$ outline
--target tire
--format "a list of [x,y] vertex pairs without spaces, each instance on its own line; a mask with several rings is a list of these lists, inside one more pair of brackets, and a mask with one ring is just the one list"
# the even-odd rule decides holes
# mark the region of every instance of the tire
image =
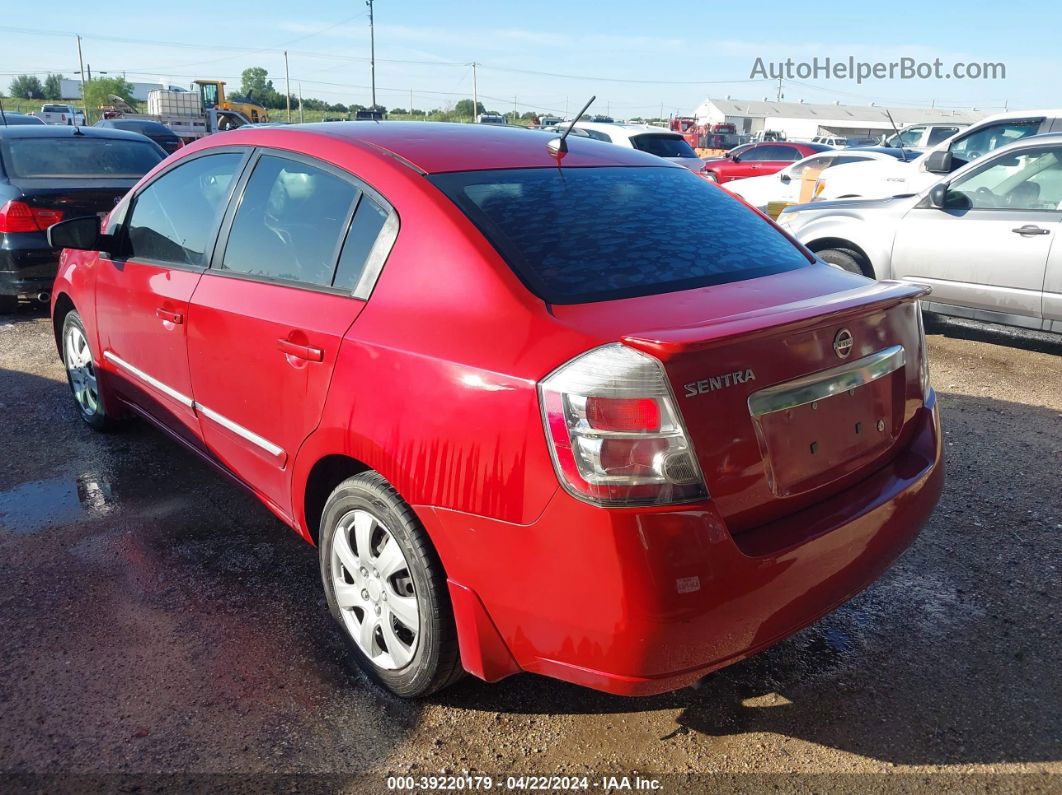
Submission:
[[837,266],[844,270],[860,275],[869,276],[869,273],[864,268],[862,264],[862,257],[852,250],[836,248],[837,249],[827,249],[817,252],[818,256],[826,262]]
[[319,542],[320,572],[329,609],[339,624],[354,661],[370,678],[397,695],[406,698],[424,697],[445,687],[462,677],[454,620],[443,566],[414,512],[380,474],[367,471],[344,481],[330,495],[323,509]]
[[18,308],[18,300],[17,296],[11,295],[0,295],[0,315],[7,314],[14,314]]
[[719,182],[718,176],[713,172],[705,172],[705,178],[710,181],[715,183]]
[[64,318],[62,326],[61,343],[62,358],[73,397],[79,414],[84,422],[96,431],[107,432],[114,430],[118,425],[117,419],[108,411],[107,402],[98,381],[94,355],[89,344],[89,336],[79,315],[75,310],[71,310]]

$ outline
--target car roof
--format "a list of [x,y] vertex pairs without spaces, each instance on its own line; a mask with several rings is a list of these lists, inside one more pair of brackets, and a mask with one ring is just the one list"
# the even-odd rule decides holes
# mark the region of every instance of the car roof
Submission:
[[650,125],[613,122],[615,123],[577,121],[575,127],[609,134],[611,136],[621,136],[629,138],[645,134],[660,134],[668,137],[683,138],[680,133],[661,127],[657,127]]
[[138,119],[119,118],[115,119],[104,119],[99,121],[93,126],[98,127],[103,127],[111,129],[123,129],[114,125],[121,124],[149,128],[147,129],[160,129],[166,132],[172,133],[172,130],[159,122],[148,119]]
[[58,125],[33,125],[5,127],[0,124],[0,138],[56,138],[80,136],[94,138],[126,139],[140,141],[145,140],[145,136],[138,133],[110,128],[102,128],[82,126]]
[[[303,139],[308,146],[316,138],[323,137],[383,156],[394,157],[425,173],[544,167],[557,167],[558,160],[547,148],[547,142],[560,136],[556,133],[507,126],[435,122],[350,121],[292,125],[281,128],[253,129],[245,126],[208,139],[212,145],[296,145]],[[651,154],[570,134],[566,141],[569,150],[561,161],[564,167],[636,166],[651,167],[677,167]]]
[[[13,126],[27,124],[34,126],[45,124],[43,120],[38,117],[28,114],[5,110],[2,115],[11,122]],[[0,128],[6,125],[3,120],[0,120]]]

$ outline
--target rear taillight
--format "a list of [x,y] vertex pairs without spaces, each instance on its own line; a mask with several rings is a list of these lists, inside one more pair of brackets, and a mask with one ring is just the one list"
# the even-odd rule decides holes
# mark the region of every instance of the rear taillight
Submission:
[[57,210],[34,207],[20,201],[12,200],[0,207],[0,233],[37,232],[46,230],[50,226],[62,220],[64,212]]
[[565,364],[542,381],[539,388],[546,433],[558,477],[568,491],[582,500],[606,506],[651,505],[694,501],[707,497],[703,479],[660,361],[619,343],[594,349]]

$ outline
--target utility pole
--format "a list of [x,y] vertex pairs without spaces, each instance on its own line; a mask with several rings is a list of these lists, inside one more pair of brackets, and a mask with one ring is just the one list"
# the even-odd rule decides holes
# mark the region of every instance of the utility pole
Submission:
[[89,63],[86,68],[87,68],[87,78],[90,83],[92,79],[91,66]]
[[471,62],[472,72],[473,100],[472,114],[474,123],[478,123],[478,104],[477,81],[477,62]]
[[782,88],[782,79],[783,78],[779,77],[778,82],[777,97],[777,101],[779,102],[783,99]]
[[286,92],[286,99],[287,121],[290,125],[291,121],[291,99],[290,80],[288,60],[288,54],[286,50],[284,52],[285,68]]
[[519,119],[519,115],[517,97],[518,96],[514,95],[514,123]]
[[303,102],[301,86],[301,81],[298,82],[299,102],[299,118],[300,124],[304,122],[303,106]]
[[85,73],[85,65],[82,56],[81,39],[80,35],[76,35],[80,72],[80,76],[82,92],[82,101],[84,104],[85,98],[85,84],[86,80]]
[[374,0],[365,0],[369,10],[370,36],[370,58],[371,80],[371,99],[372,105],[371,109],[375,111],[376,103],[375,70],[374,37],[374,15],[373,6]]
[[410,92],[410,97],[409,110],[411,117],[413,114],[413,90],[411,87]]

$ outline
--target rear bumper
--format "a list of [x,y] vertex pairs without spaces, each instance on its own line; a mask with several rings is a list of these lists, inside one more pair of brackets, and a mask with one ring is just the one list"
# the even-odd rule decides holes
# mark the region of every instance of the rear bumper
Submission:
[[43,233],[20,233],[0,236],[0,295],[34,296],[43,291],[50,291],[57,272],[60,251],[49,246]]
[[438,509],[420,509],[450,576],[464,666],[489,681],[523,669],[620,695],[649,695],[687,686],[711,671],[748,656],[787,637],[838,606],[873,582],[911,543],[937,503],[943,484],[938,412],[932,395],[910,446],[887,466],[843,493],[777,523],[732,536],[711,503],[660,509],[607,510],[587,505],[559,490],[538,521],[524,527]]

